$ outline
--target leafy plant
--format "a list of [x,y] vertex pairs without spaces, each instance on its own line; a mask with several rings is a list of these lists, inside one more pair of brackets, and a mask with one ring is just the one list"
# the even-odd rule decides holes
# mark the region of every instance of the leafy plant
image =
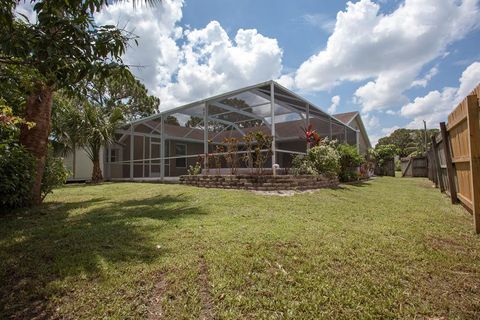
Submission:
[[253,135],[248,134],[243,137],[243,140],[245,144],[245,153],[243,157],[243,159],[246,165],[250,170],[250,173],[253,174],[254,161],[253,150],[254,139]]
[[384,166],[386,161],[389,160],[393,159],[398,152],[398,148],[395,145],[391,144],[386,144],[388,145],[377,145],[373,152],[374,158],[375,156],[376,163],[378,166],[382,167]]
[[298,175],[301,174],[324,175],[330,177],[334,177],[339,173],[340,167],[340,155],[334,146],[332,142],[324,139],[320,142],[318,146],[311,148],[307,151],[307,155],[298,155],[293,159],[292,168],[293,173]]
[[197,175],[201,174],[201,172],[202,168],[200,163],[198,162],[197,161],[193,167],[191,164],[187,170],[188,175]]
[[113,142],[115,134],[115,131],[123,121],[123,115],[120,109],[116,108],[109,112],[97,105],[91,105],[90,103],[86,102],[83,107],[84,122],[82,128],[82,132],[85,142],[85,146],[83,147],[93,164],[93,170],[91,179],[92,183],[98,183],[103,180],[103,176],[100,165],[100,151],[101,147]]
[[399,159],[398,158],[395,162],[395,171],[401,171],[401,160]]
[[[391,133],[389,136],[383,137],[379,139],[377,146],[384,145],[394,145],[398,148],[397,153],[400,157],[405,157],[409,155],[414,152],[418,152],[422,154],[426,151],[425,146],[425,136],[430,137],[434,134],[436,134],[440,131],[437,129],[429,129],[425,132],[424,130],[414,129],[410,129],[400,128]],[[430,139],[427,139],[427,150],[431,143]]]
[[239,139],[235,138],[226,138],[225,137],[224,142],[226,145],[227,154],[225,156],[227,164],[230,168],[230,172],[233,176],[237,173],[238,165],[238,159],[237,155],[238,151],[238,147]]
[[31,22],[15,13],[15,9],[21,1],[3,1],[0,11],[0,64],[16,66],[20,74],[30,74],[25,85],[20,85],[26,98],[24,108],[26,121],[35,123],[35,127],[22,126],[19,141],[35,158],[35,179],[32,189],[32,204],[38,204],[42,201],[41,186],[48,150],[46,142],[50,135],[52,102],[54,92],[60,89],[75,91],[75,86],[84,79],[91,79],[95,76],[106,77],[113,71],[123,74],[130,73],[121,58],[127,48],[130,35],[112,25],[98,26],[95,22],[93,15],[109,3],[105,0],[65,1],[33,0],[33,9],[36,15],[36,20]]
[[315,129],[312,129],[312,124],[308,124],[310,125],[308,127],[304,129],[305,134],[305,138],[307,143],[310,148],[319,145],[321,141],[321,137],[320,136],[316,131]]
[[294,175],[316,175],[318,174],[313,165],[308,159],[309,158],[305,155],[295,155],[292,161],[292,168],[291,170]]
[[308,150],[307,157],[312,164],[314,169],[318,174],[322,174],[331,177],[335,176],[339,173],[340,166],[339,159],[340,161],[340,156],[337,150],[328,144],[321,144]]
[[1,142],[13,140],[17,139],[16,135],[19,133],[20,125],[25,124],[28,128],[32,128],[35,124],[32,122],[27,122],[22,118],[14,115],[12,108],[6,105],[3,99],[0,98],[0,136]]
[[357,169],[366,161],[358,152],[356,147],[351,145],[345,144],[341,144],[337,147],[340,157],[340,164],[339,179],[344,182],[358,180],[358,174]]
[[222,166],[222,159],[224,151],[225,151],[223,146],[219,145],[218,144],[215,148],[215,152],[213,155],[214,162],[216,170],[217,175],[220,175],[220,170]]
[[41,190],[42,194],[42,200],[50,193],[54,190],[53,189],[61,186],[65,183],[70,173],[65,167],[63,162],[63,158],[55,157],[53,152],[53,148],[50,146],[49,150],[49,154],[46,160],[46,164],[44,174],[42,180],[42,186]]
[[24,147],[15,143],[10,144],[0,144],[0,206],[3,208],[13,208],[26,206],[30,202],[31,196],[31,189],[34,181],[35,167],[35,159]]
[[255,169],[255,173],[259,175],[263,173],[264,166],[268,159],[271,155],[272,151],[271,150],[273,139],[271,135],[267,134],[262,131],[252,131],[247,134],[243,138],[246,144],[247,153],[244,158],[248,166],[253,170],[253,166]]

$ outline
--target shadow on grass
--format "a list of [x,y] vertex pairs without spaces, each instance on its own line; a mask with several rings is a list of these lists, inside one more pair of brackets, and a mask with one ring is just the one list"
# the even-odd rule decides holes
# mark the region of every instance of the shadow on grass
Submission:
[[372,180],[368,180],[364,181],[363,180],[361,181],[346,182],[342,182],[337,186],[331,188],[334,189],[341,190],[352,191],[352,188],[347,188],[347,186],[350,187],[360,188],[365,187],[371,186],[371,184]]
[[[125,262],[149,263],[165,254],[165,249],[159,250],[153,240],[152,234],[161,232],[162,228],[172,220],[177,220],[188,216],[206,214],[197,207],[191,206],[189,198],[184,195],[173,196],[158,196],[146,199],[111,202],[104,198],[95,198],[81,202],[47,203],[35,209],[14,212],[0,217],[0,278],[2,282],[0,289],[0,318],[26,319],[35,317],[48,319],[54,315],[48,303],[52,295],[52,285],[56,281],[79,275],[94,279],[102,275],[104,263],[115,264]],[[55,295],[63,295],[62,289],[53,289]],[[146,224],[144,218],[153,220]]]

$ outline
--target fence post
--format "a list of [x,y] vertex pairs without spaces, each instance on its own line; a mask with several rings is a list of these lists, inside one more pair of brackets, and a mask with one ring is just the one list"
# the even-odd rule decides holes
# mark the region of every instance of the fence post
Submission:
[[440,125],[441,133],[444,144],[444,150],[447,169],[447,173],[449,188],[451,199],[451,201],[453,204],[458,202],[457,194],[455,185],[454,176],[454,172],[452,160],[451,155],[450,145],[448,137],[448,133],[446,127],[445,122],[441,122]]
[[468,137],[470,158],[470,169],[471,171],[470,180],[472,195],[472,212],[474,219],[475,230],[477,234],[480,234],[480,142],[479,105],[477,95],[469,95],[467,98],[467,118],[469,133]]
[[439,187],[440,187],[440,191],[443,192],[445,191],[444,183],[442,177],[440,159],[439,161],[438,152],[436,139],[436,135],[432,135],[432,146],[434,165],[434,171],[435,171]]

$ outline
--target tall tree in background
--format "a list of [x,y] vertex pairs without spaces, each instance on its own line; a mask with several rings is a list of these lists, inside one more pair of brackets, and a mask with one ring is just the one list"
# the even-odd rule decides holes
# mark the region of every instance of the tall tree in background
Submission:
[[90,103],[101,108],[107,113],[112,113],[114,109],[119,109],[122,113],[126,121],[131,121],[139,118],[148,116],[153,114],[157,111],[160,104],[160,99],[154,96],[148,94],[148,91],[143,84],[139,81],[129,72],[124,71],[120,72],[113,71],[109,76],[105,78],[97,76],[90,80],[81,82],[78,90]]
[[124,122],[151,115],[157,111],[160,103],[160,101],[157,97],[149,95],[147,90],[144,85],[140,82],[129,72],[125,72],[119,73],[114,71],[107,77],[95,77],[91,80],[81,82],[78,88],[78,92],[82,93],[78,99],[80,101],[84,100],[83,107],[84,119],[81,132],[84,143],[83,147],[86,151],[93,164],[93,169],[91,181],[96,184],[104,180],[100,164],[100,152],[101,148],[113,142],[116,129]]
[[150,95],[145,87],[128,72],[118,73],[114,72],[107,78],[98,77],[80,82],[76,87],[76,95],[56,94],[53,112],[53,139],[64,146],[64,154],[73,153],[73,166],[75,171],[75,150],[80,147],[86,151],[93,164],[92,182],[97,183],[103,181],[103,174],[100,166],[101,148],[114,141],[115,130],[125,121],[133,120],[137,118],[153,114],[158,108],[160,102],[158,98]]
[[102,147],[114,141],[115,131],[124,119],[121,109],[117,107],[110,111],[108,111],[98,106],[93,105],[87,102],[83,105],[84,124],[82,128],[82,134],[85,140],[85,144],[84,148],[93,164],[93,168],[91,180],[92,183],[98,183],[104,180],[100,164],[100,151]]
[[[420,154],[426,151],[424,142],[425,130],[409,129],[402,128],[396,130],[388,136],[379,139],[377,146],[388,145],[394,145],[397,149],[398,155],[401,157],[406,157],[412,154]],[[429,129],[426,133],[429,138],[433,134],[438,133],[439,129]]]
[[194,116],[190,116],[190,118],[185,124],[186,127],[195,128],[203,128],[203,121],[204,119],[200,117]]
[[97,77],[106,77],[113,70],[120,73],[127,68],[122,63],[121,57],[127,47],[128,36],[114,26],[96,26],[92,15],[108,4],[108,0],[32,0],[37,18],[36,22],[30,22],[25,18],[17,18],[14,11],[20,0],[4,0],[0,9],[0,66],[15,66],[32,77],[24,84],[26,100],[24,111],[26,121],[35,123],[34,127],[23,126],[20,135],[20,141],[35,158],[35,180],[32,190],[32,204],[39,204],[41,200],[41,184],[48,148],[48,139],[51,127],[51,117],[53,94],[59,89],[69,89],[82,80]]
[[52,139],[60,148],[59,152],[64,155],[72,154],[72,174],[74,179],[76,176],[76,152],[77,148],[83,147],[85,143],[85,138],[83,133],[84,119],[81,108],[79,108],[80,104],[78,100],[60,92],[55,94],[52,113]]

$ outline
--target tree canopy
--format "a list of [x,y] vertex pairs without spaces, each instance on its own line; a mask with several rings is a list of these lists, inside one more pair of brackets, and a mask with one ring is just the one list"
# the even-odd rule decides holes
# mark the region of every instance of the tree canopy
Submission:
[[[107,0],[31,0],[36,17],[36,21],[31,21],[14,11],[20,0],[3,0],[0,9],[0,64],[2,76],[6,70],[9,83],[3,86],[13,85],[16,89],[7,91],[4,98],[9,103],[13,103],[12,109],[23,113],[26,121],[36,123],[33,127],[21,126],[19,141],[35,158],[35,179],[32,189],[32,204],[39,204],[41,200],[41,182],[46,163],[51,125],[51,114],[54,93],[59,90],[74,92],[79,83],[105,79],[113,73],[123,75],[127,80],[131,75],[121,58],[127,47],[129,40],[137,41],[133,35],[112,25],[97,25],[93,17],[94,13],[99,11],[111,1]],[[132,116],[145,112],[141,101]],[[110,108],[117,109],[124,98],[119,98]],[[153,3],[160,2],[155,0],[146,0],[141,2]],[[147,103],[148,108],[156,103],[151,99],[151,103]],[[21,94],[10,95],[16,90]],[[143,90],[141,86],[135,85],[138,90]]]
[[[390,145],[394,145],[397,149],[397,154],[401,157],[406,157],[414,153],[421,153],[425,152],[425,131],[416,129],[408,129],[402,128],[396,130],[388,136],[379,139],[377,146]],[[430,138],[432,135],[438,133],[439,129],[428,129],[426,133],[427,135],[427,147],[429,146],[431,141]]]

